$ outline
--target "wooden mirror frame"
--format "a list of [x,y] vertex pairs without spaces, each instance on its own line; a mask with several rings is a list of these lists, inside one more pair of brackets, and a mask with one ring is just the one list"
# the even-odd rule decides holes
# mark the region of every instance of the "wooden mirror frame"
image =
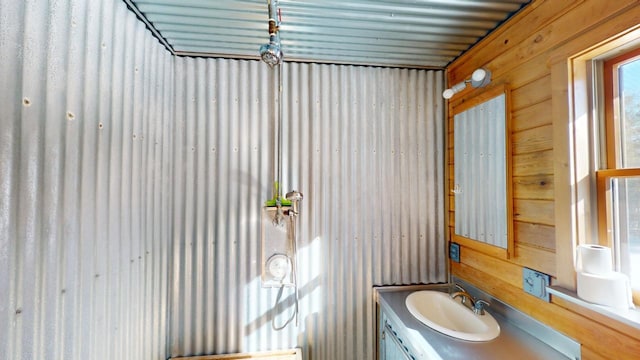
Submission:
[[454,130],[454,121],[455,115],[463,112],[471,108],[494,98],[502,94],[505,94],[505,151],[506,159],[505,163],[506,171],[506,209],[507,245],[507,249],[455,234],[455,195],[450,202],[450,210],[453,210],[449,225],[451,241],[472,249],[495,257],[507,259],[514,257],[515,243],[513,225],[513,187],[512,164],[512,131],[511,108],[511,98],[510,89],[507,84],[500,84],[487,88],[481,89],[468,93],[456,100],[449,102],[449,133],[452,134],[449,158],[452,164],[449,171],[448,194],[453,194],[455,184],[454,173],[455,161],[453,155],[455,151],[454,141],[455,137]]

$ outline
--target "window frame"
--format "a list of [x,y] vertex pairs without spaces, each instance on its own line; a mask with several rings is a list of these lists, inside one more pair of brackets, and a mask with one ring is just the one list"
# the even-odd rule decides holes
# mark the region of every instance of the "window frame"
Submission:
[[[604,131],[604,134],[596,134],[596,141],[603,141],[605,146],[601,149],[606,153],[600,154],[603,161],[595,172],[596,180],[597,224],[598,224],[597,241],[600,245],[611,247],[615,252],[619,252],[613,238],[612,198],[611,179],[616,178],[640,178],[640,168],[624,168],[620,166],[622,157],[620,143],[620,116],[617,111],[618,105],[618,94],[616,90],[619,86],[617,73],[619,67],[627,63],[640,60],[640,47],[638,47],[602,61],[602,81],[603,90],[601,99],[604,106],[603,119],[605,125],[599,127],[600,131]],[[636,304],[640,304],[640,289],[633,289],[633,299]]]
[[640,26],[635,15],[630,12],[625,12],[618,16],[609,18],[567,40],[551,50],[547,59],[550,72],[551,112],[553,139],[554,203],[554,217],[556,248],[555,272],[550,291],[555,291],[551,301],[578,312],[586,309],[604,316],[603,323],[614,321],[616,327],[622,331],[637,335],[640,328],[638,317],[640,310],[619,312],[606,310],[581,301],[576,295],[576,257],[578,244],[588,243],[597,224],[589,206],[584,206],[595,200],[595,178],[592,171],[595,165],[584,156],[584,151],[592,145],[590,142],[593,132],[591,119],[593,108],[589,94],[591,62],[612,51],[628,49],[640,45]]
[[595,109],[593,89],[602,89],[601,84],[593,84],[597,70],[593,64],[607,56],[612,58],[615,51],[619,54],[640,46],[640,27],[633,21],[628,25],[636,24],[621,32],[622,25],[615,31],[605,31],[606,26],[593,28],[579,37],[555,49],[550,55],[551,99],[551,113],[553,130],[554,166],[554,198],[556,253],[556,272],[553,286],[576,291],[576,259],[577,245],[591,243],[597,234],[597,216],[590,204],[596,203],[596,179],[595,170],[600,166],[592,156],[583,156],[587,148],[590,154],[596,153],[592,147],[602,145],[595,142],[593,118],[603,108]]
[[617,107],[615,103],[618,95],[614,90],[618,87],[619,83],[614,75],[619,67],[634,61],[640,60],[640,47],[626,51],[620,55],[603,60],[603,73],[602,75],[604,83],[604,114],[606,137],[606,162],[605,167],[608,169],[615,169],[620,162],[619,148],[617,146],[620,135],[618,129],[620,120],[615,111]]

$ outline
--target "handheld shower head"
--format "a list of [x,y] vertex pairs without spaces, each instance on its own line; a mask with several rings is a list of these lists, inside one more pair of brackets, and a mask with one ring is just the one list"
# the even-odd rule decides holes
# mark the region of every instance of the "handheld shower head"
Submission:
[[260,53],[261,59],[271,67],[277,65],[281,62],[283,55],[277,35],[270,35],[270,40],[268,44],[265,44],[260,47]]
[[303,194],[300,192],[296,190],[292,190],[285,195],[286,199],[291,201],[292,205],[292,210],[295,215],[296,215],[300,212],[298,212],[298,207],[299,203],[303,198]]
[[286,199],[292,201],[299,201],[303,199],[303,194],[296,190],[292,190],[286,194]]

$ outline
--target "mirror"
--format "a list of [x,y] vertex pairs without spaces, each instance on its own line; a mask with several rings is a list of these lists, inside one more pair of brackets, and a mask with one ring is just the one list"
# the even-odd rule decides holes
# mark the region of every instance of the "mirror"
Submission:
[[[453,191],[455,199],[455,224],[454,241],[478,243],[502,249],[493,249],[493,253],[504,253],[507,258],[509,251],[513,247],[508,244],[513,241],[512,230],[510,155],[510,133],[508,123],[508,90],[503,86],[488,91],[468,101],[453,106],[454,156]],[[470,245],[481,250],[487,247]]]

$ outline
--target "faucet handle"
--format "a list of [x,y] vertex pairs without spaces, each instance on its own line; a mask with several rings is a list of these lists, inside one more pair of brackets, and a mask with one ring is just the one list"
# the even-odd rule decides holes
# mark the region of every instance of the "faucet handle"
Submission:
[[490,303],[481,299],[479,299],[475,301],[473,309],[474,313],[478,315],[484,315],[485,313],[484,308],[490,306]]

